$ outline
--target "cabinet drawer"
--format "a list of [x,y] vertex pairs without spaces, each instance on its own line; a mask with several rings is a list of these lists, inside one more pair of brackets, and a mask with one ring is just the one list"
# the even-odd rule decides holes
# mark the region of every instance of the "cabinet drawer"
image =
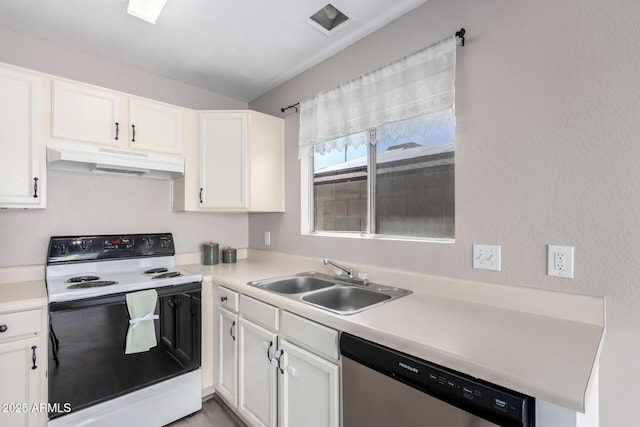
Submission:
[[336,360],[339,358],[338,341],[338,331],[322,325],[286,311],[282,311],[281,316],[280,335],[291,340],[308,349],[322,356]]
[[234,312],[238,312],[239,306],[238,298],[239,294],[236,292],[220,286],[218,289],[218,293],[220,306],[224,307]]
[[7,329],[3,332],[0,332],[0,340],[17,336],[28,334],[35,334],[39,332],[41,328],[41,322],[42,310],[29,310],[31,311],[16,312],[14,313],[0,314],[0,330]]
[[278,308],[255,299],[241,294],[240,299],[240,315],[246,318],[251,319],[272,330],[277,331],[278,329]]

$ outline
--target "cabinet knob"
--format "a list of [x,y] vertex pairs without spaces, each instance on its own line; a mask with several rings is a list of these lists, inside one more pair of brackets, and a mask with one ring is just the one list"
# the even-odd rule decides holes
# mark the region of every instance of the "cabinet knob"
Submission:
[[219,301],[224,302],[228,300],[228,297],[226,296],[224,296],[219,299],[221,300]]
[[6,324],[2,324],[1,326],[0,324],[0,333],[6,332],[8,330],[8,326]]

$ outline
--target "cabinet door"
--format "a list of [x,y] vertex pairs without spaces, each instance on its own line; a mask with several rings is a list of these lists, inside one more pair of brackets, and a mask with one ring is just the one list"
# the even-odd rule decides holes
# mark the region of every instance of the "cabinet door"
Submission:
[[212,208],[234,210],[248,210],[247,187],[247,113],[209,113],[200,115],[200,190],[199,199],[201,208]]
[[42,133],[41,112],[41,81],[39,76],[13,69],[0,68],[0,128],[0,150],[2,154],[0,158],[0,207],[33,208],[45,208],[45,195],[44,191],[45,175],[45,160],[44,139]]
[[280,349],[284,351],[282,367],[284,371],[279,387],[280,409],[280,427],[294,427],[303,425],[309,427],[339,427],[339,369],[337,365],[319,357],[284,340],[280,340]]
[[177,108],[164,104],[136,98],[131,98],[129,102],[129,144],[130,148],[174,154],[182,154],[182,123],[181,110]]
[[52,108],[52,119],[51,128],[52,136],[61,138],[112,146],[120,146],[120,141],[127,138],[127,124],[121,121],[121,95],[105,90],[83,85],[60,81],[53,81]]
[[[0,402],[3,406],[0,415],[0,424],[4,427],[15,427],[38,426],[39,407],[39,373],[41,369],[45,369],[44,364],[46,355],[43,355],[39,345],[39,338],[31,338],[0,344],[0,377],[4,386],[0,388]],[[32,405],[37,405],[38,410],[32,410]],[[35,362],[36,369],[32,369],[34,365],[34,353],[36,357]]]
[[239,322],[239,381],[238,408],[241,414],[250,421],[252,426],[276,426],[277,420],[276,416],[277,406],[276,400],[277,394],[277,382],[276,369],[271,363],[271,356],[275,350],[277,335],[245,319],[241,318]]
[[233,406],[237,406],[237,378],[238,348],[236,334],[238,316],[220,307],[219,312],[219,335],[220,343],[218,392],[227,402]]

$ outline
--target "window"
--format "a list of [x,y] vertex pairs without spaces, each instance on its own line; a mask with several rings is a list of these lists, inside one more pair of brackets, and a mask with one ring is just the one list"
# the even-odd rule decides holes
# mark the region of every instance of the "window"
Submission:
[[[448,238],[454,238],[454,128],[451,123],[430,125],[424,132],[414,132],[409,136],[392,137],[383,129],[376,129],[375,135],[387,135],[377,139],[375,145],[367,144],[355,145],[335,143],[337,147],[323,153],[315,146],[313,156],[313,230],[317,232],[368,233],[373,235]],[[365,135],[357,135],[359,140],[365,139]]]
[[301,103],[300,152],[303,175],[302,233],[340,233],[345,235],[390,236],[395,237],[453,239],[455,230],[454,172],[455,110],[454,106],[455,40],[451,38],[402,59]]

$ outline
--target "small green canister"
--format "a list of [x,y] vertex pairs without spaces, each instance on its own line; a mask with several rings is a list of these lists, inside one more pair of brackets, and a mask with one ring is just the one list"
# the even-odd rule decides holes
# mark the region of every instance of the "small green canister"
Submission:
[[204,252],[203,263],[205,265],[215,265],[219,263],[219,243],[209,242],[203,245],[203,254]]
[[228,247],[222,250],[222,262],[225,263],[235,263],[237,259],[237,250],[234,248]]

